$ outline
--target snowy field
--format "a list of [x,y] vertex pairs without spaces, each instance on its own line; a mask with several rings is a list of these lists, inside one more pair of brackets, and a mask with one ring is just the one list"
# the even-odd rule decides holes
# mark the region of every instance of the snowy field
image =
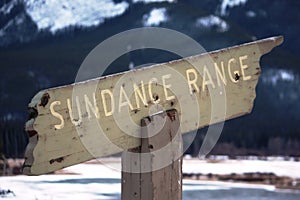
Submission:
[[258,160],[225,160],[220,162],[214,163],[210,163],[204,160],[190,159],[186,159],[183,163],[183,173],[199,173],[206,174],[210,173],[217,174],[229,174],[233,173],[240,174],[251,172],[272,173],[276,174],[278,176],[286,176],[294,178],[300,178],[300,162],[277,160],[264,161]]
[[[121,191],[121,186],[120,182],[121,174],[119,171],[120,163],[120,159],[101,159],[102,165],[94,161],[87,164],[82,164],[70,167],[60,172],[62,174],[35,176],[22,176],[0,177],[0,188],[5,190],[10,189],[15,193],[15,196],[11,194],[6,196],[7,199],[24,200],[28,199],[37,200],[43,199],[47,200],[62,199],[120,199]],[[284,191],[276,190],[274,186],[233,183],[203,181],[183,180],[183,199],[225,199],[229,200],[238,199],[286,199],[295,200],[300,198],[300,193],[296,191]],[[300,177],[300,162],[282,161],[237,161],[229,160],[216,163],[207,163],[209,162],[193,159],[189,159],[183,161],[183,173],[207,173],[222,174],[252,172],[272,172],[278,175],[284,175],[294,177]]]

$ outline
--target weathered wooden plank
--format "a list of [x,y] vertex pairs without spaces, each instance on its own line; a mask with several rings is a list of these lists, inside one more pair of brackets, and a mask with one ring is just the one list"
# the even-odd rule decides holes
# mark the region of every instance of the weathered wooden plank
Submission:
[[32,119],[27,123],[26,128],[32,137],[25,155],[24,174],[43,174],[98,157],[114,154],[140,145],[140,128],[139,123],[141,119],[163,109],[176,109],[180,117],[180,124],[181,132],[185,133],[215,123],[240,116],[251,112],[256,94],[255,90],[261,70],[259,65],[260,57],[283,42],[283,37],[274,37],[205,54],[194,56],[179,60],[127,72],[117,74],[70,85],[45,90],[38,93],[29,105]]

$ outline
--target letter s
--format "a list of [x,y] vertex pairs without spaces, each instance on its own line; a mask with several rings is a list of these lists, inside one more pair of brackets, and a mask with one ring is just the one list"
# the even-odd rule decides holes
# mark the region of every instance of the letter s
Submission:
[[59,101],[55,101],[51,103],[50,107],[50,111],[53,116],[57,118],[61,121],[61,123],[57,125],[54,125],[55,129],[62,129],[64,126],[64,121],[63,116],[54,110],[54,106],[59,105],[61,105],[61,102]]

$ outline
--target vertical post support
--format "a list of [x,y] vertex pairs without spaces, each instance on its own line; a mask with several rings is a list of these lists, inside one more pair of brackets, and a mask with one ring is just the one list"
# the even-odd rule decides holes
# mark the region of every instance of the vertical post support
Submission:
[[141,120],[141,146],[124,152],[122,156],[122,200],[155,200],[159,199],[170,200],[182,200],[182,137],[180,131],[180,121],[176,110],[169,110],[169,111],[158,113],[145,118]]

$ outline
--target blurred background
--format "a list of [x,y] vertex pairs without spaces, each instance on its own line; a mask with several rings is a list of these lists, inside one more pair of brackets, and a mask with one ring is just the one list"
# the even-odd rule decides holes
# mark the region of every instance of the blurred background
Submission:
[[[94,47],[109,37],[129,29],[150,26],[169,28],[184,33],[198,42],[208,51],[214,50],[282,34],[286,41],[261,59],[262,72],[257,88],[257,96],[252,114],[226,122],[220,139],[206,160],[196,158],[206,132],[206,128],[199,130],[195,140],[186,153],[183,165],[183,199],[225,199],[229,200],[242,199],[248,200],[259,199],[299,199],[300,183],[299,161],[300,157],[300,70],[299,66],[300,60],[300,1],[292,0],[135,0],[0,0],[0,174],[5,175],[20,174],[25,148],[28,142],[28,137],[24,130],[24,125],[28,117],[27,106],[33,96],[40,90],[47,88],[73,83],[77,72],[83,60]],[[121,173],[113,168],[120,165],[120,158],[115,157],[102,160],[102,164],[92,161],[55,172],[55,174],[35,177],[19,176],[0,176],[0,198],[7,197],[17,199],[120,199],[121,185]],[[110,74],[128,70],[147,63],[158,63],[180,58],[173,54],[158,50],[146,49],[132,52],[120,57],[110,65],[104,74]]]
[[[257,156],[267,156],[271,155],[292,156],[298,159],[300,155],[300,89],[299,85],[300,81],[300,40],[299,36],[300,12],[300,2],[293,0],[200,0],[66,0],[62,1],[46,0],[0,0],[0,148],[1,154],[7,158],[22,158],[29,138],[23,129],[27,116],[27,106],[33,96],[40,90],[61,85],[73,83],[78,69],[86,55],[98,44],[107,38],[122,31],[138,27],[151,26],[170,28],[186,34],[198,42],[208,51],[214,50],[272,36],[282,35],[286,38],[284,44],[262,58],[261,62],[262,72],[257,89],[257,96],[253,112],[249,115],[226,122],[220,140],[211,153],[215,155],[225,154],[231,157],[252,155]],[[178,58],[174,55],[152,50],[144,50],[130,53],[121,57],[113,63],[105,73],[109,74],[129,70],[135,66],[147,63],[158,63]],[[206,130],[198,130],[197,138],[186,153],[197,156]]]

